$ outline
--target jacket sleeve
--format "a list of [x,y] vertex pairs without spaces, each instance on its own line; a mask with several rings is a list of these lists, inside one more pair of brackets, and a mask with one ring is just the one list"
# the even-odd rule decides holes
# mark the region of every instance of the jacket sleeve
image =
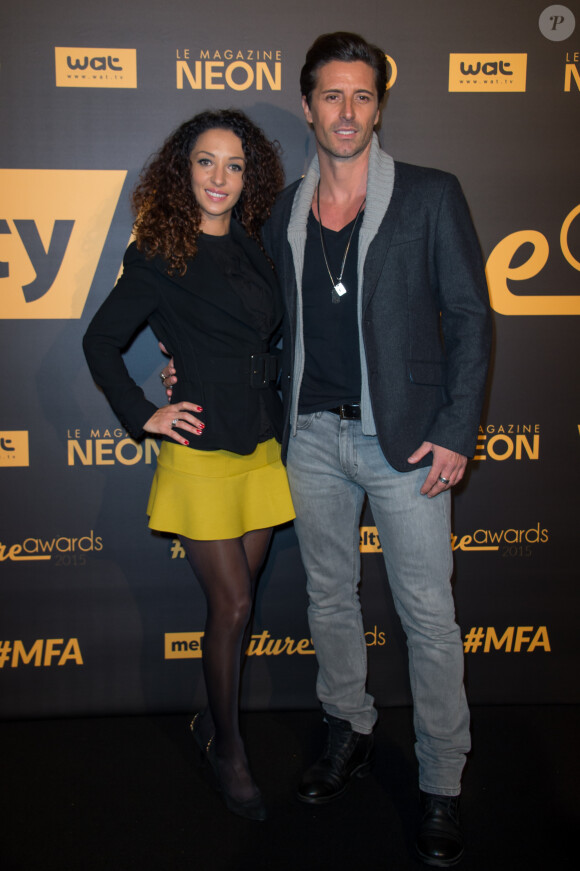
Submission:
[[83,339],[83,349],[93,378],[102,389],[120,421],[134,438],[143,436],[143,426],[158,407],[146,399],[143,391],[130,376],[123,359],[123,352],[140,327],[145,324],[158,305],[159,279],[154,266],[138,250],[133,242],[127,250],[123,263],[123,272],[115,287],[92,319]]
[[471,457],[475,451],[478,428],[484,396],[491,342],[491,315],[484,266],[478,241],[468,208],[459,183],[455,176],[449,175],[441,199],[434,233],[434,259],[441,317],[441,329],[445,346],[446,364],[445,388],[446,402],[440,409],[427,437],[428,441]]

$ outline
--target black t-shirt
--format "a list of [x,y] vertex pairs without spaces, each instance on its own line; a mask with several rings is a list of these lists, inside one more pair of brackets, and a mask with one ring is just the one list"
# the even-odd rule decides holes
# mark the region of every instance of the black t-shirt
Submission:
[[[350,244],[342,280],[347,290],[338,303],[333,303],[333,288],[323,255],[318,222],[311,211],[309,215],[302,286],[305,353],[305,366],[299,401],[299,413],[309,413],[335,407],[344,403],[356,403],[360,402],[361,380],[357,310],[357,263],[359,234],[362,216],[358,218]],[[353,221],[337,232],[324,228],[324,240],[328,262],[334,279],[338,278],[346,246],[353,227]]]

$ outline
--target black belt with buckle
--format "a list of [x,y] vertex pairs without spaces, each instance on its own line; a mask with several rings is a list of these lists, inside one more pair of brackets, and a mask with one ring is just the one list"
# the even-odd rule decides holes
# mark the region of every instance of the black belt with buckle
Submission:
[[201,359],[198,363],[197,368],[198,376],[202,379],[213,383],[234,384],[249,384],[252,389],[263,389],[275,384],[278,378],[279,370],[279,356],[266,353],[259,353],[243,357],[210,357]]
[[337,407],[326,409],[330,412],[339,416],[341,420],[361,420],[361,411],[360,404],[356,404],[343,404]]
[[268,387],[271,383],[276,381],[279,373],[279,359],[276,355],[264,354],[255,354],[250,356],[250,383],[251,387],[259,389]]

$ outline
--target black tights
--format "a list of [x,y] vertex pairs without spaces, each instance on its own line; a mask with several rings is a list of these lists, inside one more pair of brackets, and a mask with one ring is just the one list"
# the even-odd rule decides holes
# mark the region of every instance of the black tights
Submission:
[[239,693],[241,668],[245,652],[250,640],[252,611],[258,573],[263,563],[273,530],[268,528],[249,532],[239,538],[213,541],[199,541],[181,537],[181,541],[191,566],[203,590],[208,605],[203,646],[203,669],[211,719],[206,715],[200,724],[200,734],[208,739],[214,734],[215,752],[219,763],[223,786],[234,798],[245,800],[254,796],[257,790],[251,776],[239,728]]

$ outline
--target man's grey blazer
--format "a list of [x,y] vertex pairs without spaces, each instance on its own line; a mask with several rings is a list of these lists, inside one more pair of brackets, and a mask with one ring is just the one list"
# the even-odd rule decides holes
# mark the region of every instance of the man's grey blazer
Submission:
[[[362,302],[359,319],[374,426],[387,462],[400,472],[431,464],[431,452],[417,465],[408,464],[407,459],[425,440],[471,457],[474,453],[485,387],[491,340],[490,308],[481,251],[461,187],[455,176],[439,171],[388,160],[395,169],[389,198],[366,254],[362,279]],[[296,354],[297,338],[301,340],[300,306],[295,265],[296,256],[288,240],[288,228],[301,186],[309,180],[310,173],[281,193],[264,233],[266,247],[275,264],[285,300],[282,382],[285,403],[283,457],[295,422],[290,420],[293,396],[297,390]],[[370,187],[377,176],[370,164],[366,211],[374,213],[383,191]],[[374,162],[389,157],[373,142]]]

